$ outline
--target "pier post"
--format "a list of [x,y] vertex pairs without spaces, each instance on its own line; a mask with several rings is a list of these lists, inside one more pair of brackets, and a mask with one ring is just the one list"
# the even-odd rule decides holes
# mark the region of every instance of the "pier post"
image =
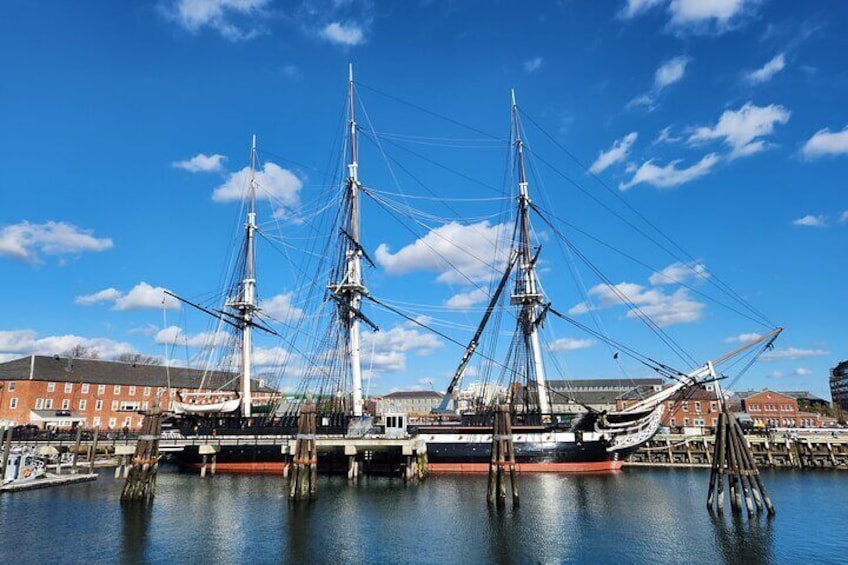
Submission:
[[298,431],[295,444],[295,451],[293,461],[293,466],[290,476],[290,487],[289,498],[293,500],[314,499],[317,489],[317,456],[316,431],[317,409],[311,398],[309,397],[298,418]]
[[153,399],[153,407],[144,417],[141,430],[132,460],[131,467],[125,470],[126,479],[121,497],[121,502],[150,501],[155,497],[156,478],[158,470],[159,454],[159,441],[161,433],[161,413],[158,396]]
[[95,467],[95,461],[97,453],[97,447],[99,435],[99,428],[94,428],[93,433],[92,446],[91,444],[90,451],[89,470],[89,474],[93,474]]
[[71,471],[73,474],[77,474],[77,462],[80,448],[82,433],[82,425],[77,427],[75,442],[74,451],[72,455]]
[[488,479],[487,500],[488,504],[496,504],[500,507],[505,505],[506,495],[506,472],[505,467],[509,467],[512,492],[513,506],[518,506],[518,498],[517,480],[513,440],[509,409],[508,405],[499,405],[494,415],[491,455],[491,460]]
[[2,465],[0,469],[0,483],[5,480],[6,473],[10,453],[13,434],[13,427],[7,427],[2,431],[4,432],[0,439],[3,442],[4,448],[2,460]]

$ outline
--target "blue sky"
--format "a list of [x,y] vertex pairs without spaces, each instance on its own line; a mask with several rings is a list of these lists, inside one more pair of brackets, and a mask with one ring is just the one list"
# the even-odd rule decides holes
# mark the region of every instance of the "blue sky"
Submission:
[[[768,356],[745,375],[736,388],[807,389],[828,398],[827,369],[846,357],[845,249],[848,245],[848,61],[848,7],[838,0],[809,3],[756,0],[637,0],[609,2],[394,2],[230,0],[154,2],[4,2],[0,30],[0,151],[0,286],[6,299],[0,329],[0,360],[35,353],[53,354],[80,343],[108,358],[127,351],[164,356],[164,343],[177,337],[188,352],[205,327],[177,307],[162,311],[162,288],[196,298],[216,291],[226,265],[229,241],[243,220],[236,197],[244,184],[251,133],[257,133],[264,194],[260,211],[269,228],[297,249],[309,215],[341,170],[339,124],[344,107],[348,63],[355,64],[360,123],[396,155],[425,155],[443,168],[413,156],[414,176],[391,171],[374,143],[359,161],[364,185],[389,193],[469,199],[443,203],[409,200],[433,214],[411,231],[392,222],[379,207],[366,203],[363,242],[378,265],[366,275],[371,292],[392,304],[418,305],[442,330],[462,342],[470,338],[490,271],[467,258],[486,254],[511,187],[505,179],[511,88],[516,89],[532,160],[531,193],[544,209],[635,257],[649,244],[609,218],[586,192],[627,216],[632,206],[688,252],[686,264],[648,248],[645,269],[574,233],[573,239],[622,290],[697,360],[711,358],[766,328],[709,300],[720,280],[786,331]],[[382,331],[365,339],[372,392],[418,387],[443,389],[462,350],[414,326],[376,311]],[[571,283],[566,253],[545,253],[541,267],[546,290],[560,311],[601,321],[609,333],[660,360],[677,361],[595,280]],[[603,344],[567,326],[549,330],[565,378],[623,377]],[[265,309],[280,316],[311,316],[293,268],[276,259],[259,267]],[[534,224],[545,250],[562,249],[548,226]],[[448,275],[447,261],[461,262],[475,284]],[[460,245],[434,258],[428,246],[447,238]],[[270,357],[286,345],[267,343],[258,353]],[[643,368],[630,364],[625,375],[647,376]]]

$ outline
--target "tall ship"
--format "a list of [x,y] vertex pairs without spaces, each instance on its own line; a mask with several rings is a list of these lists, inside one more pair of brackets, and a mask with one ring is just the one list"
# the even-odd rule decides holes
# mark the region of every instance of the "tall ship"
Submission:
[[[352,66],[349,74],[344,133],[344,164],[331,221],[319,224],[330,239],[309,254],[315,258],[314,276],[302,292],[320,300],[315,310],[287,322],[279,332],[258,301],[255,256],[257,233],[257,150],[254,136],[246,201],[247,215],[238,254],[222,306],[215,307],[179,299],[211,316],[217,325],[231,331],[231,352],[223,356],[239,383],[237,394],[230,398],[215,393],[171,403],[177,425],[185,436],[255,435],[258,440],[237,446],[222,444],[216,458],[219,471],[280,472],[285,462],[279,443],[267,439],[293,436],[298,415],[307,401],[317,402],[317,434],[359,437],[384,433],[381,422],[367,409],[368,365],[374,363],[374,352],[363,351],[363,330],[381,331],[368,309],[398,316],[409,326],[464,347],[440,406],[428,417],[409,426],[406,432],[426,442],[430,471],[471,472],[487,470],[490,462],[494,413],[501,406],[509,406],[517,465],[524,471],[602,471],[619,469],[626,457],[658,432],[666,410],[687,391],[708,385],[720,394],[723,366],[732,366],[742,358],[749,364],[775,341],[782,328],[771,328],[731,352],[699,365],[689,356],[689,369],[679,370],[608,336],[599,323],[592,326],[581,322],[569,311],[563,312],[546,295],[538,267],[546,263],[533,221],[542,223],[546,236],[580,259],[584,258],[558,226],[557,217],[532,201],[521,118],[514,91],[511,99],[510,164],[512,216],[499,231],[508,234],[492,246],[490,286],[484,289],[479,274],[457,273],[475,285],[486,301],[469,341],[450,336],[425,316],[416,315],[403,306],[376,296],[366,285],[363,264],[376,267],[362,239],[369,228],[363,220],[361,201],[365,194],[391,214],[416,216],[405,196],[401,204],[362,184],[359,171],[359,127],[356,117],[356,92]],[[601,411],[588,406],[579,414],[559,414],[552,405],[549,381],[552,347],[545,345],[545,326],[561,322],[586,333],[609,348],[614,358],[627,357],[668,380],[670,385],[637,396],[611,410]],[[255,331],[282,339],[286,353],[278,375],[297,375],[296,384],[274,401],[259,408],[252,400]],[[615,285],[604,279],[619,303],[631,305],[641,321],[668,342],[668,334]],[[461,403],[459,392],[470,366],[476,363],[475,378],[483,382],[476,396]],[[199,448],[190,447],[176,455],[182,466],[198,466],[202,458]],[[462,249],[463,241],[444,236],[439,245]],[[373,141],[378,135],[373,129],[367,130]]]

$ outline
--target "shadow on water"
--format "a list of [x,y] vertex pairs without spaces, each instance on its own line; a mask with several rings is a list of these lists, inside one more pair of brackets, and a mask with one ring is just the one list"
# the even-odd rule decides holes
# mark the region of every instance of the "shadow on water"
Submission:
[[733,564],[765,564],[774,562],[773,518],[764,514],[754,516],[749,518],[744,515],[735,514],[728,512],[721,514],[710,512],[710,519],[714,528],[714,536],[718,553],[724,563]]
[[149,531],[153,509],[152,503],[148,502],[121,503],[122,525],[121,557],[124,562],[143,562],[149,539]]
[[286,513],[286,534],[283,538],[287,541],[283,553],[286,559],[280,560],[295,563],[307,563],[314,562],[316,556],[321,554],[312,545],[314,533],[313,517],[316,511],[316,501],[289,501]]
[[489,562],[505,565],[522,562],[520,538],[516,537],[520,527],[518,514],[521,507],[508,505],[499,507],[491,504],[488,507],[488,515],[490,546],[491,553]]

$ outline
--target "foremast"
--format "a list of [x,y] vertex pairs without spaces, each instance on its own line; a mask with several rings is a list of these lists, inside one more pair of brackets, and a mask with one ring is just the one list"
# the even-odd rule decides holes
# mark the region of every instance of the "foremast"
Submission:
[[368,290],[363,286],[361,260],[363,253],[360,243],[360,215],[359,196],[361,185],[358,179],[358,159],[357,126],[355,117],[353,73],[352,64],[349,69],[348,96],[348,135],[349,157],[347,166],[348,174],[345,185],[345,204],[348,211],[343,230],[344,256],[345,263],[342,280],[330,284],[329,288],[338,306],[339,314],[346,340],[352,389],[352,412],[355,417],[361,417],[363,412],[362,389],[360,319],[362,301]]
[[538,329],[542,321],[541,314],[544,308],[543,299],[535,269],[538,253],[534,254],[531,248],[531,232],[529,215],[530,201],[524,158],[523,143],[518,115],[518,109],[514,91],[512,91],[512,123],[519,184],[518,211],[516,230],[518,239],[517,243],[518,263],[516,271],[515,290],[511,297],[511,304],[519,307],[519,324],[527,354],[526,371],[529,382],[531,374],[536,383],[538,403],[543,420],[549,417],[551,410],[539,340]]
[[251,379],[252,375],[252,328],[254,324],[254,315],[259,310],[256,299],[255,256],[254,236],[257,228],[256,221],[256,138],[255,133],[252,138],[250,174],[250,197],[249,210],[245,227],[246,232],[245,245],[245,261],[244,278],[240,281],[237,295],[234,299],[228,300],[226,306],[235,311],[238,327],[241,337],[241,373],[240,377],[241,399],[241,416],[246,417],[252,417]]

